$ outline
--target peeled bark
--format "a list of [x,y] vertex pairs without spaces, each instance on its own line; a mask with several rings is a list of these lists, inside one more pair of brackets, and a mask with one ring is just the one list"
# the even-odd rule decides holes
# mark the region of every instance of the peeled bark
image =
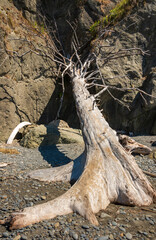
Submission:
[[[156,193],[146,177],[136,163],[134,157],[121,146],[115,133],[109,126],[96,105],[94,97],[90,95],[85,85],[85,79],[81,78],[78,74],[72,79],[73,91],[78,115],[80,120],[85,146],[82,161],[84,165],[84,169],[82,175],[79,177],[79,173],[75,178],[80,177],[77,182],[64,194],[56,199],[43,204],[32,207],[26,208],[20,213],[16,213],[12,215],[10,223],[10,228],[13,229],[19,228],[41,221],[41,220],[54,218],[56,216],[76,212],[88,219],[92,224],[99,225],[95,215],[98,211],[106,208],[111,203],[116,203],[130,205],[139,205],[137,206],[150,205],[156,198]],[[62,167],[61,171],[66,168],[67,178],[72,178],[72,172],[70,176],[69,173],[72,165],[71,163],[66,166]],[[73,168],[73,174],[75,173],[74,166]]]

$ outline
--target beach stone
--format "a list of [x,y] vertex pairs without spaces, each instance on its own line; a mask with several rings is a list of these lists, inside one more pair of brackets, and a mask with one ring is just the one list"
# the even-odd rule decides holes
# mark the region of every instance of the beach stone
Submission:
[[82,228],[85,229],[89,229],[89,226],[87,225],[82,225]]
[[7,199],[7,195],[2,195],[1,198],[3,199]]
[[21,240],[27,240],[28,239],[27,236],[23,235],[21,236]]
[[149,221],[149,222],[151,225],[155,225],[154,221],[152,220]]
[[[67,220],[69,224],[70,223],[72,222],[72,218],[68,218]],[[58,187],[59,187],[59,186],[58,185]]]
[[106,236],[102,236],[99,238],[97,239],[100,240],[108,240],[109,238],[109,236],[107,234]]
[[112,226],[117,226],[117,223],[114,221],[112,221]]
[[132,238],[132,234],[128,232],[128,233],[125,234],[126,238],[129,240],[133,239]]
[[9,237],[10,234],[7,232],[3,232],[2,236],[5,238]]
[[79,238],[78,234],[73,231],[70,231],[69,234],[74,240],[77,240]]
[[121,227],[119,227],[120,230],[124,232],[126,232],[125,228]]
[[64,234],[67,234],[65,235],[69,234],[70,229],[67,227],[66,229],[65,227]]
[[113,234],[110,234],[109,237],[110,240],[113,240],[114,238]]
[[18,235],[12,240],[18,240],[22,238],[20,237],[22,236]]
[[81,234],[80,236],[81,238],[85,238],[87,236],[85,234]]
[[102,218],[111,217],[111,216],[103,212],[102,212],[100,216]]
[[41,200],[46,200],[46,196],[41,196]]
[[53,237],[55,232],[55,229],[54,231],[50,231],[48,232],[50,237]]
[[120,210],[120,214],[126,214],[126,212],[122,210]]
[[54,224],[54,227],[57,228],[60,226],[59,222],[58,222]]
[[67,144],[72,143],[76,143],[83,144],[83,140],[81,130],[67,127],[58,127],[52,123],[49,125],[34,125],[27,129],[27,133],[24,136],[20,142],[20,144],[24,147],[31,148],[35,148],[41,146],[49,146],[55,144],[62,143]]
[[28,205],[31,207],[34,205],[33,201],[32,203],[31,201]]

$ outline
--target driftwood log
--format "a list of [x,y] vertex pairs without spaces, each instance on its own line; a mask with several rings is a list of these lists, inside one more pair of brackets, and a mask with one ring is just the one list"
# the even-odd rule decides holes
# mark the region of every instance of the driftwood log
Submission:
[[14,229],[21,228],[26,226],[46,219],[50,219],[60,215],[68,214],[74,212],[78,213],[90,221],[93,225],[99,225],[95,214],[99,211],[106,208],[111,203],[117,203],[125,205],[131,205],[144,206],[149,205],[156,200],[156,193],[148,180],[136,163],[134,157],[128,152],[127,152],[119,142],[115,132],[110,127],[104,118],[97,106],[94,98],[87,89],[85,79],[80,71],[72,70],[72,78],[73,93],[75,100],[78,115],[80,120],[85,146],[85,151],[77,161],[68,164],[64,166],[48,170],[43,170],[42,175],[45,181],[57,180],[61,181],[70,180],[77,182],[63,195],[49,202],[31,207],[26,208],[21,212],[13,213],[10,218],[5,221],[10,223],[10,229]]
[[125,149],[127,151],[133,154],[138,154],[147,155],[151,153],[152,152],[151,148],[148,147],[144,145],[137,142],[133,139],[128,136],[119,134],[118,137],[119,137],[119,141]]

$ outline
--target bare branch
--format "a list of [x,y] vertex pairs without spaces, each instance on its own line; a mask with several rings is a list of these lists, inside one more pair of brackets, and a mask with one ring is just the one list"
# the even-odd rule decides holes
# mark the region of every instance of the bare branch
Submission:
[[82,63],[79,55],[76,48],[75,44],[72,42],[72,45],[74,49],[76,57],[77,57],[79,64],[80,62],[81,75],[82,75],[83,64]]
[[130,107],[117,98],[115,97],[114,96],[107,87],[107,91],[112,98],[120,104],[123,105],[130,111]]
[[58,39],[57,43],[58,42],[61,47],[61,49],[63,53],[64,57],[65,55],[65,54],[62,43],[61,44],[61,39],[59,35],[58,26],[57,28],[57,23],[54,16],[53,17],[55,26],[58,37],[58,38],[55,36],[55,39]]
[[90,80],[90,78],[97,74],[98,72],[99,74],[99,70],[94,70],[96,71],[92,71],[85,79],[87,80],[85,81]]
[[60,105],[58,110],[57,113],[55,120],[57,120],[59,117],[60,113],[63,103],[65,89],[64,80],[64,76],[65,74],[71,66],[71,61],[70,64],[66,67],[62,73],[62,95],[60,101]]
[[95,98],[99,97],[101,94],[107,90],[108,90],[108,86],[104,87],[101,91],[94,95]]
[[67,20],[66,19],[67,22],[70,26],[74,34],[74,39],[76,48],[78,49],[80,46],[80,45],[77,35],[76,31],[76,27],[74,28],[71,23]]

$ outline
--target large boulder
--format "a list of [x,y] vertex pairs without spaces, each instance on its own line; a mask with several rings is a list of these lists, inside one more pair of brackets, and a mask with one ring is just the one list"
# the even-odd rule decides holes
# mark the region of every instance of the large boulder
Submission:
[[54,121],[47,125],[34,125],[27,127],[26,132],[26,133],[20,142],[20,144],[24,147],[31,148],[35,148],[41,146],[47,146],[55,144],[61,144],[59,143],[67,144],[74,143],[83,144],[83,140],[81,130],[77,129],[69,128],[69,126],[63,121]]

